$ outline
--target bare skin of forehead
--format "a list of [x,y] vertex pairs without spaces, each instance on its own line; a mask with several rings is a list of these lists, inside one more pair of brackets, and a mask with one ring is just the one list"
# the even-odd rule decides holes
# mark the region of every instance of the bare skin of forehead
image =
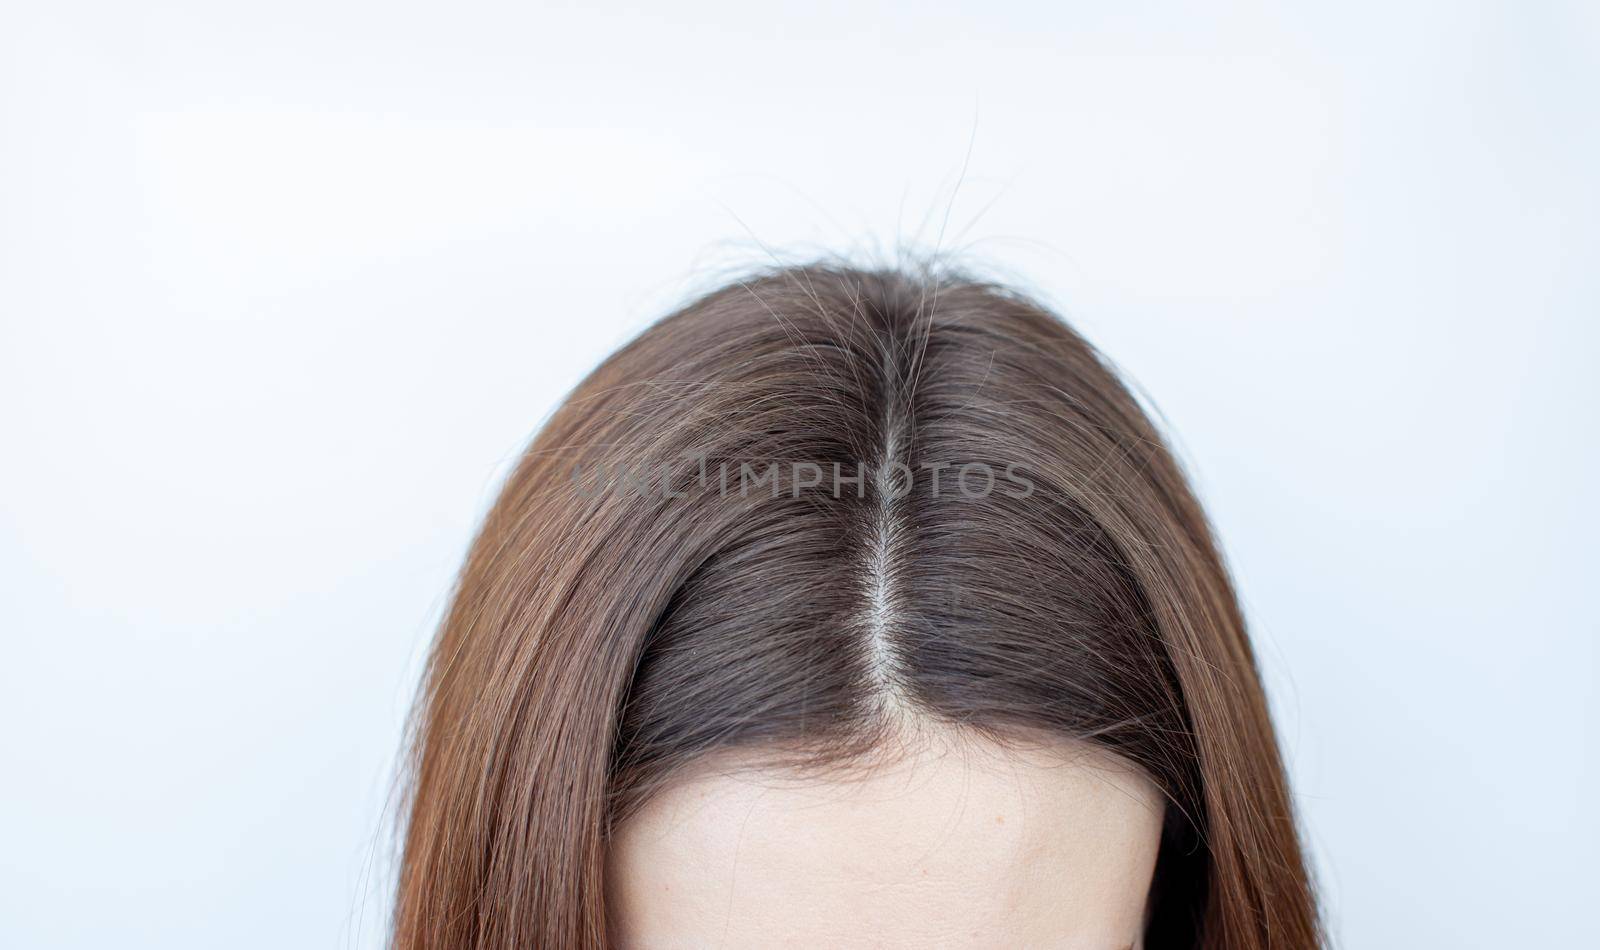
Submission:
[[1161,835],[1164,799],[1145,775],[1114,756],[1077,744],[1056,743],[1017,747],[926,733],[870,767],[818,777],[774,769],[753,758],[721,758],[682,776],[621,825],[614,836],[608,863],[608,901],[614,935],[625,950],[725,947],[955,948],[1046,947],[1068,950],[1123,950],[1140,947],[1148,894]]

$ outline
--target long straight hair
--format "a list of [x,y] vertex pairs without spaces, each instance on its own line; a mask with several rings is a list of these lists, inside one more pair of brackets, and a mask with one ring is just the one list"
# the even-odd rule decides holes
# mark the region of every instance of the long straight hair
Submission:
[[408,811],[392,941],[399,950],[608,947],[605,874],[609,830],[686,764],[719,750],[782,750],[820,765],[860,757],[905,721],[933,722],[998,740],[1038,734],[1097,744],[1140,767],[1168,800],[1146,946],[1246,950],[1320,946],[1316,909],[1275,736],[1238,604],[1203,513],[1159,433],[1096,351],[1051,312],[1003,288],[943,273],[817,265],[772,271],[715,291],[647,329],[584,380],[537,435],[485,518],[434,646],[414,717]]

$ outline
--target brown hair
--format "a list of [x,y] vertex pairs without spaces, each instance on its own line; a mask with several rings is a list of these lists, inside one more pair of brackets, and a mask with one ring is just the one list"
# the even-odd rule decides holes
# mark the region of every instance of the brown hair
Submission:
[[816,762],[843,760],[872,748],[896,719],[915,716],[1000,740],[1037,732],[1097,743],[1144,769],[1170,801],[1146,941],[1150,947],[1309,948],[1320,945],[1315,906],[1271,722],[1238,606],[1203,513],[1156,429],[1092,347],[1048,311],[1000,287],[930,272],[820,266],[784,269],[713,292],[653,326],[594,370],[546,424],[504,487],[469,555],[430,661],[417,709],[407,824],[393,939],[403,949],[607,947],[604,871],[609,828],[684,763],[727,748],[804,750]]

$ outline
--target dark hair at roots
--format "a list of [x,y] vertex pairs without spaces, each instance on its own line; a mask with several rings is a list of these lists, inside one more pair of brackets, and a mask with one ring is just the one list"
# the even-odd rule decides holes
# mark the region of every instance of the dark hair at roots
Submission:
[[[995,739],[1040,734],[1093,742],[1141,768],[1169,800],[1146,943],[1150,948],[1312,948],[1320,945],[1316,908],[1275,737],[1238,604],[1203,513],[1156,428],[1095,350],[1052,313],[1000,287],[943,274],[820,266],[785,268],[712,292],[648,329],[584,379],[536,437],[485,518],[434,646],[416,712],[393,945],[404,950],[608,947],[604,876],[609,828],[685,764],[724,749],[781,750],[820,764],[862,756],[899,723],[927,720]],[[743,492],[708,489],[704,473],[778,461],[874,472],[841,491],[836,481]],[[589,491],[574,475],[648,463],[676,463],[677,491]],[[1023,466],[1031,493],[950,491],[953,473],[920,462]]]

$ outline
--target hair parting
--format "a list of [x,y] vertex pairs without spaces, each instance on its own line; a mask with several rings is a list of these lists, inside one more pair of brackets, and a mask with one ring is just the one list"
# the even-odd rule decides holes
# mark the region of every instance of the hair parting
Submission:
[[[408,804],[392,941],[401,950],[609,947],[605,864],[609,830],[689,764],[728,750],[763,751],[801,768],[867,762],[893,733],[932,723],[1010,743],[1055,736],[1103,747],[1149,775],[1169,801],[1144,945],[1219,950],[1321,947],[1316,905],[1272,724],[1238,603],[1205,516],[1160,434],[1100,354],[1058,318],[1015,292],[953,274],[819,265],[778,269],[710,293],[657,323],[597,367],[548,421],[503,487],[468,555],[429,661],[414,718]],[[663,491],[582,491],[573,474],[635,466],[666,472]]]

